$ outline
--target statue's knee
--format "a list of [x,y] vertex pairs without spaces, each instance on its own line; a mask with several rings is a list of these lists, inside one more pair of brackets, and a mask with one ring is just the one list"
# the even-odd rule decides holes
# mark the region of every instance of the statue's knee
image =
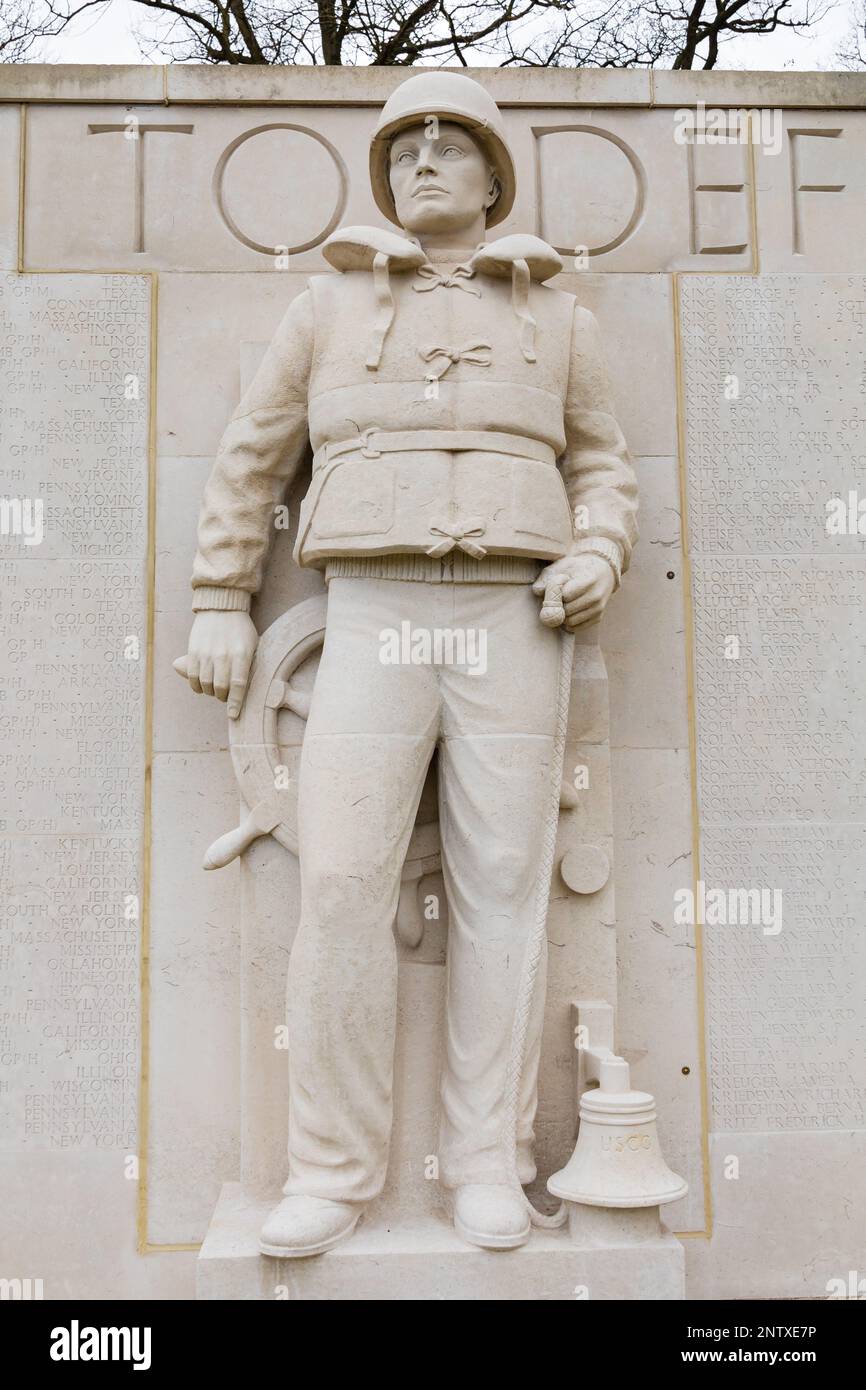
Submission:
[[534,890],[538,867],[528,859],[524,848],[512,848],[499,844],[490,847],[489,855],[485,856],[485,878],[495,899],[513,904],[519,902]]
[[354,933],[379,927],[393,893],[383,876],[355,864],[338,865],[330,864],[309,870],[305,867],[303,878],[304,917],[331,931],[346,931]]

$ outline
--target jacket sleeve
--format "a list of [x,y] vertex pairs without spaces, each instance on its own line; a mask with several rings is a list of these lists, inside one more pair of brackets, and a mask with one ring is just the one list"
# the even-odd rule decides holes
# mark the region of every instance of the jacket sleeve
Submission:
[[225,430],[204,493],[198,524],[198,546],[192,573],[193,609],[249,610],[252,595],[258,591],[272,533],[275,507],[282,501],[301,463],[308,443],[307,397],[314,342],[313,312],[310,291],[305,291],[292,302],[254,377]]
[[568,382],[564,414],[566,446],[560,465],[574,519],[575,539],[570,553],[594,552],[608,557],[618,576],[628,569],[632,549],[638,534],[636,519],[638,500],[637,483],[628,447],[614,415],[612,393],[597,322],[592,312],[575,303]]

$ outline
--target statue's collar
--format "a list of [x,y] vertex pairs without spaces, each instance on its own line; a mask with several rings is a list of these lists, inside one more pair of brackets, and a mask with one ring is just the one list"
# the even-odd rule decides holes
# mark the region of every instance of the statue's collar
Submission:
[[407,273],[426,265],[464,266],[472,273],[510,279],[514,270],[525,266],[531,280],[541,283],[562,270],[562,259],[551,246],[538,237],[526,234],[513,234],[478,246],[473,252],[441,250],[426,253],[417,240],[375,227],[356,226],[338,229],[323,244],[322,251],[325,259],[339,271],[375,270],[377,264],[394,273]]
[[419,242],[414,238],[409,238],[410,245],[417,246],[422,250],[427,264],[435,266],[443,265],[447,266],[468,265],[477,251],[481,249],[481,245],[472,248],[433,249],[424,251]]

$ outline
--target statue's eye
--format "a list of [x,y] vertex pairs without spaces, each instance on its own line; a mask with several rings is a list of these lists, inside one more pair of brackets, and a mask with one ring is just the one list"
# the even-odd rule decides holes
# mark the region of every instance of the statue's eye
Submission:
[[397,154],[394,162],[397,164],[407,164],[415,159],[413,152],[407,149],[405,149]]
[[463,150],[456,146],[448,146],[442,150],[442,157],[452,158],[457,157],[457,158],[462,157]]

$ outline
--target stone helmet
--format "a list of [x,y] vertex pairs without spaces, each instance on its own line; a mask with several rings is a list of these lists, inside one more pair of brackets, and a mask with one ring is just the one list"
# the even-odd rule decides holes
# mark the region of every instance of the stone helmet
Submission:
[[370,174],[372,189],[378,208],[391,222],[398,223],[390,187],[388,152],[391,139],[401,130],[420,123],[432,116],[461,125],[470,131],[484,151],[497,177],[500,188],[499,196],[488,210],[486,220],[488,228],[506,219],[514,202],[516,181],[513,159],[507,143],[502,116],[494,100],[480,84],[468,77],[452,72],[435,70],[416,75],[403,82],[392,94],[384,105],[371,141],[370,154]]

